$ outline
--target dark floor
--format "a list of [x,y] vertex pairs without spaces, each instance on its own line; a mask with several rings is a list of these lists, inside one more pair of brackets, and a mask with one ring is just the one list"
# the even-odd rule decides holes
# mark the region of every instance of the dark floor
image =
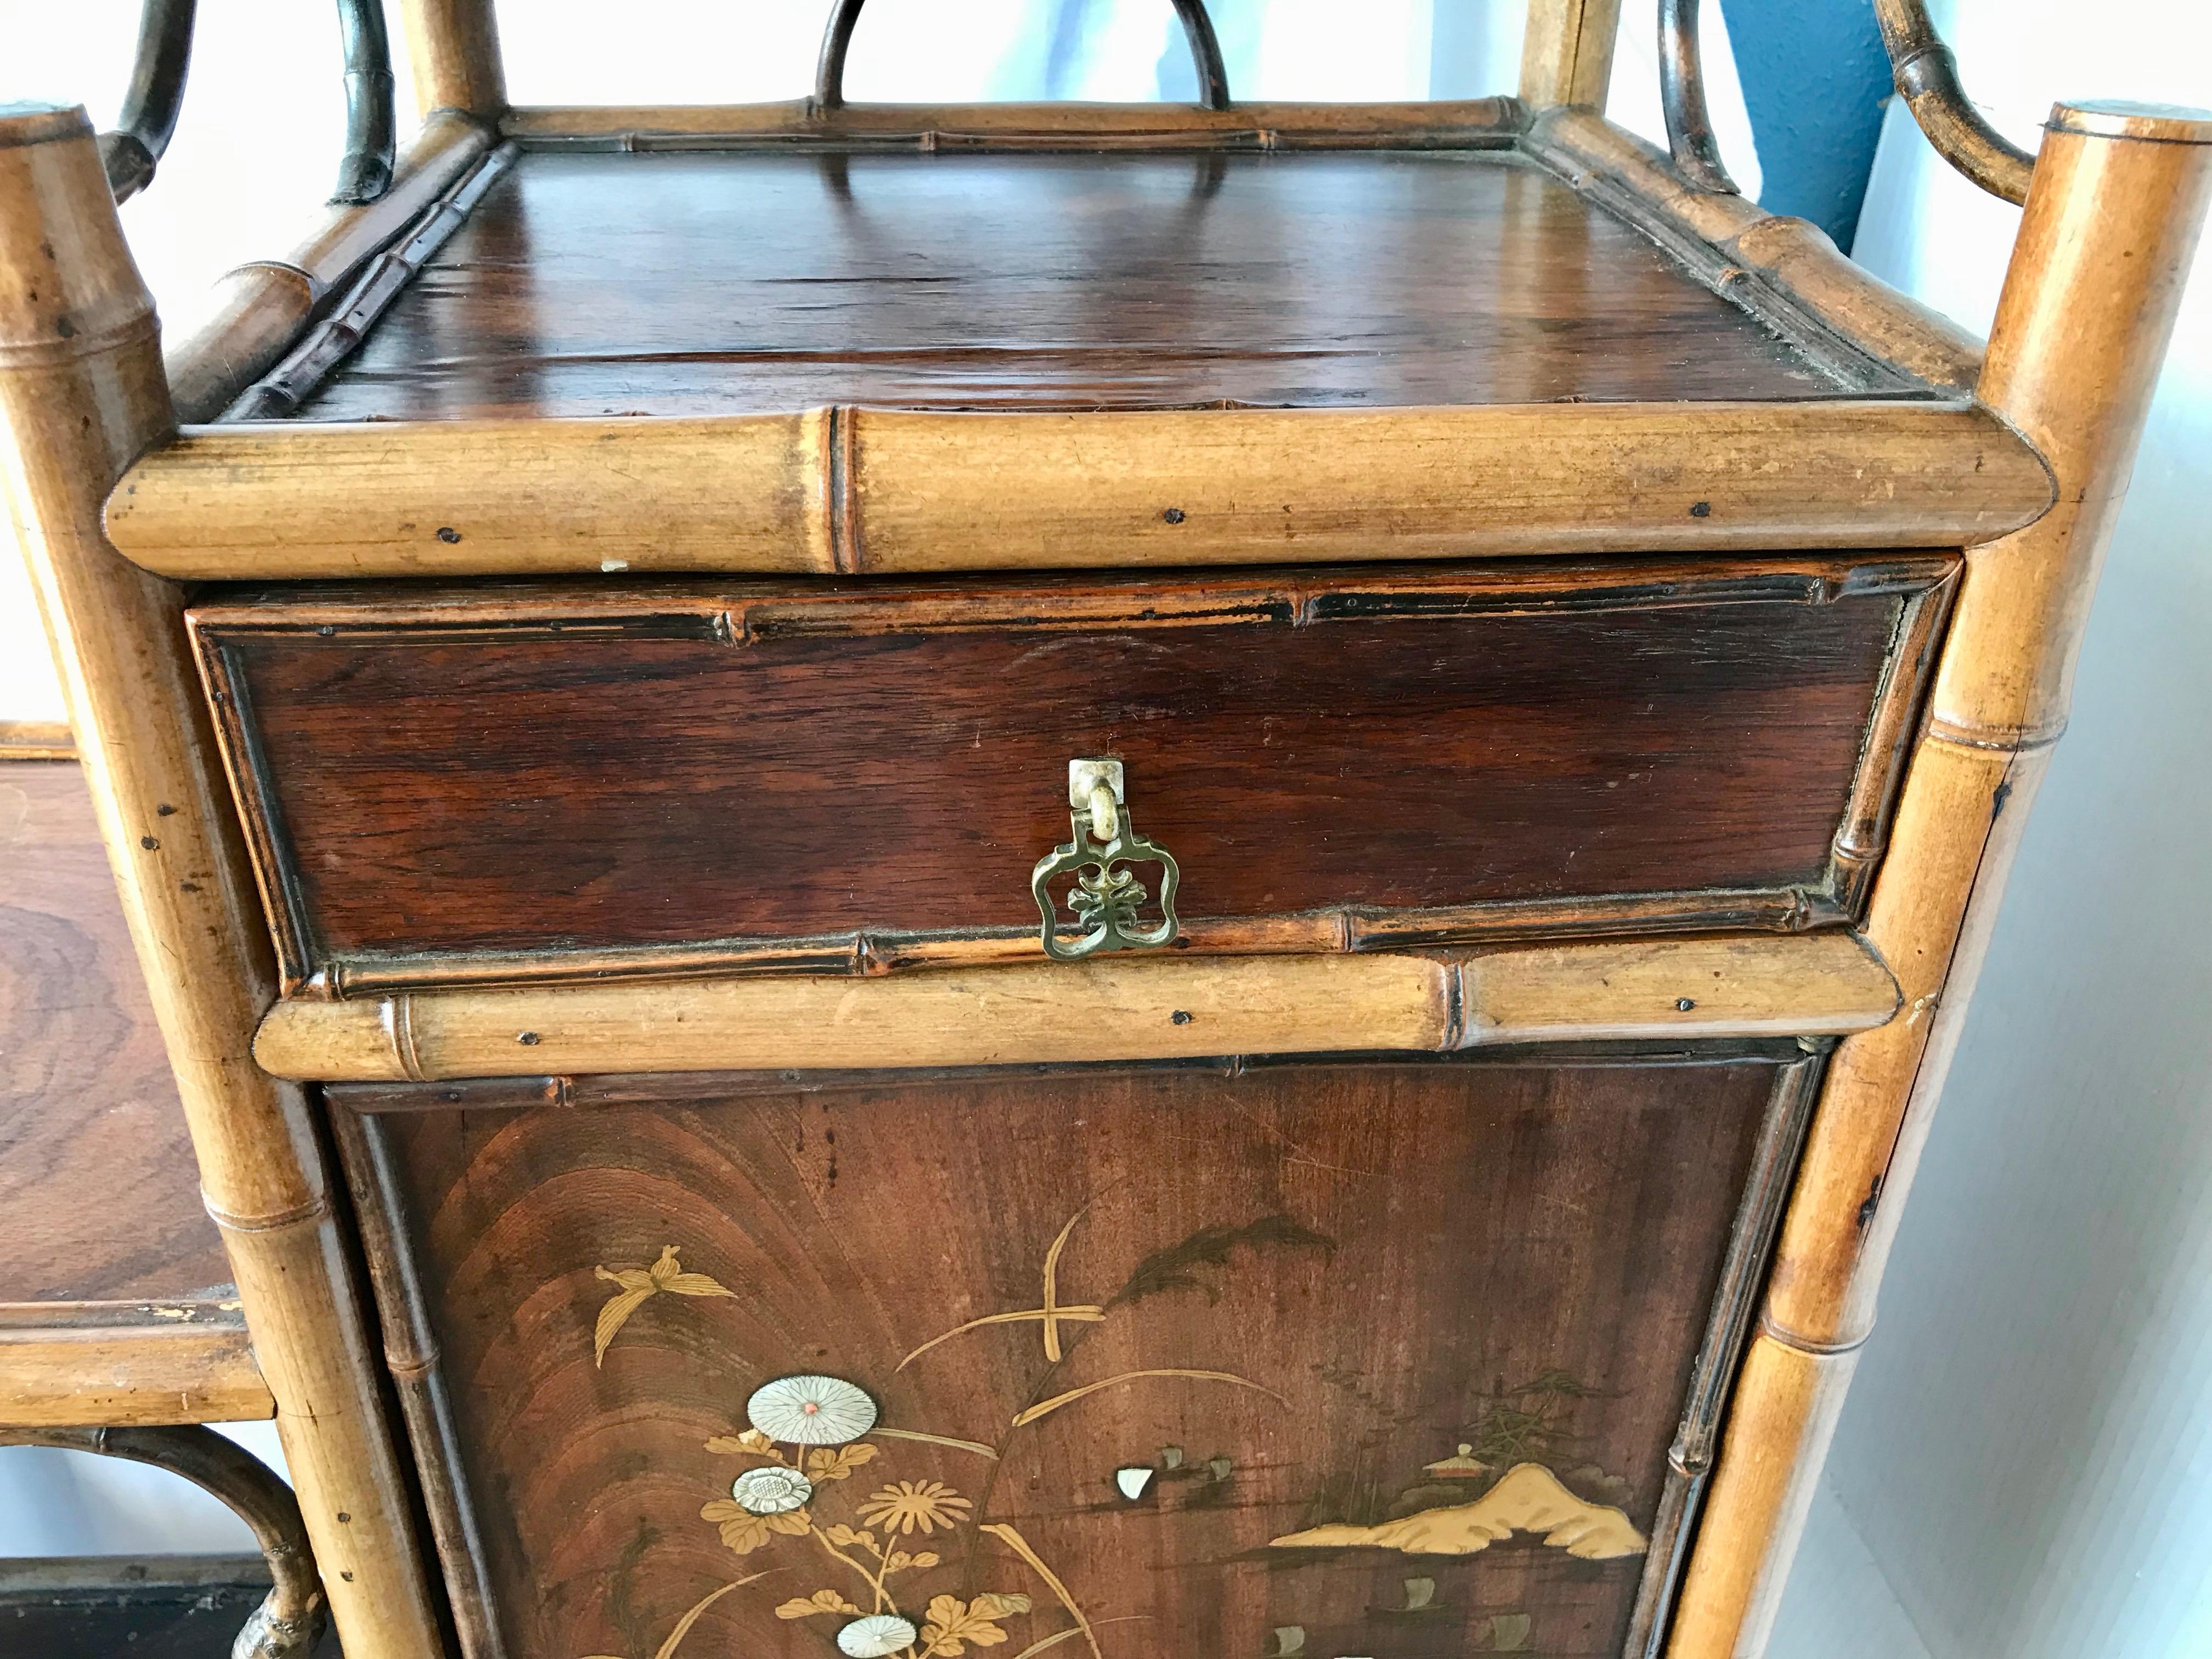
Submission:
[[[228,1659],[234,1637],[270,1587],[266,1567],[258,1557],[169,1557],[151,1559],[86,1558],[0,1560],[0,1659]],[[341,1659],[337,1641],[327,1633],[315,1650],[315,1659]]]

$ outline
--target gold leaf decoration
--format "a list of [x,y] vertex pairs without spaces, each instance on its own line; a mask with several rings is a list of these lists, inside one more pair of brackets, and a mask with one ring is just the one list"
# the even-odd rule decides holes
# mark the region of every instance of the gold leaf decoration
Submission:
[[1020,1428],[1090,1395],[1133,1381],[1147,1378],[1173,1378],[1221,1382],[1261,1392],[1285,1406],[1290,1402],[1276,1391],[1242,1376],[1225,1372],[1183,1369],[1156,1369],[1126,1372],[1077,1388],[1029,1407],[1013,1419],[1012,1426]]
[[912,1534],[916,1529],[927,1534],[939,1526],[951,1529],[961,1523],[972,1503],[943,1483],[933,1480],[916,1483],[903,1480],[873,1492],[860,1510],[864,1518],[892,1532]]
[[914,1442],[939,1445],[974,1453],[995,1461],[999,1458],[999,1452],[990,1446],[974,1441],[919,1431],[886,1427],[879,1424],[871,1432],[878,1437],[897,1438]]
[[858,1616],[862,1610],[833,1589],[825,1589],[815,1592],[811,1597],[787,1601],[775,1607],[775,1614],[780,1620],[791,1620],[823,1613]]
[[1011,1638],[995,1620],[1028,1609],[1027,1597],[985,1594],[968,1602],[945,1594],[931,1600],[921,1634],[927,1653],[955,1656],[963,1653],[967,1643],[983,1647],[1000,1645]]
[[774,1534],[805,1535],[813,1525],[805,1508],[773,1515],[756,1515],[727,1498],[708,1503],[700,1511],[702,1519],[718,1524],[720,1540],[735,1553],[746,1554],[767,1543]]
[[761,1456],[780,1464],[787,1462],[774,1447],[773,1443],[757,1431],[750,1430],[736,1437],[720,1436],[709,1437],[704,1443],[705,1450],[721,1455]]
[[878,1448],[866,1443],[854,1443],[842,1447],[819,1447],[811,1449],[806,1455],[805,1471],[810,1479],[818,1483],[845,1480],[860,1466],[872,1460],[878,1454]]
[[688,1297],[732,1297],[736,1294],[707,1274],[684,1271],[678,1262],[678,1246],[665,1245],[653,1265],[646,1270],[595,1267],[595,1279],[618,1285],[617,1292],[603,1305],[594,1325],[594,1364],[599,1366],[612,1340],[645,1301],[660,1292]]
[[831,1543],[840,1547],[858,1547],[872,1553],[875,1551],[876,1540],[872,1533],[866,1530],[859,1530],[842,1523],[836,1523],[827,1528],[827,1535]]
[[1017,1528],[1010,1523],[981,1523],[977,1529],[999,1538],[1043,1580],[1075,1621],[1096,1659],[1103,1659],[1093,1627],[1068,1590],[1065,1583],[1043,1560]]

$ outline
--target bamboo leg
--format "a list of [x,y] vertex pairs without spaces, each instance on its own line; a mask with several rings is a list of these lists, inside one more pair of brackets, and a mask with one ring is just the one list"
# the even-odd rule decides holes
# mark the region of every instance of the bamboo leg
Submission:
[[89,126],[82,111],[16,106],[0,123],[0,479],[53,647],[111,862],[191,1126],[208,1207],[222,1227],[303,1511],[350,1659],[419,1659],[442,1650],[401,1474],[382,1415],[374,1357],[303,1095],[252,1064],[249,1041],[274,992],[270,951],[182,628],[180,590],[123,562],[100,533],[100,502],[127,461],[173,428],[152,305],[125,249]]
[[1520,97],[1535,110],[1557,105],[1586,106],[1601,112],[1606,103],[1620,17],[1620,0],[1529,0],[1520,82]]
[[507,94],[493,0],[402,0],[402,25],[408,48],[419,112],[426,118],[439,110],[457,110],[495,121],[507,111]]
[[1907,1000],[1905,1018],[1842,1043],[1831,1066],[1770,1282],[1761,1337],[1740,1382],[1705,1527],[1692,1558],[1668,1650],[1674,1659],[1744,1658],[1763,1649],[1856,1348],[1870,1332],[1876,1286],[1958,1033],[2028,805],[2064,720],[2081,632],[2212,188],[2212,116],[2130,106],[2057,106],[2037,163],[1978,395],[2021,429],[2054,468],[2060,502],[2036,525],[1970,550],[1954,623],[1869,915],[1868,934],[1893,969]]

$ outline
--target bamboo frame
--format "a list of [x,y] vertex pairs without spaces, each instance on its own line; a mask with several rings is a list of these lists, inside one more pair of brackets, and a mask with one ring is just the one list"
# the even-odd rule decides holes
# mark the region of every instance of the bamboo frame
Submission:
[[1515,947],[1452,957],[1389,954],[1187,960],[1132,957],[946,972],[890,980],[746,977],[399,994],[374,1001],[281,1000],[254,1039],[258,1063],[276,1075],[339,1083],[619,1072],[932,1066],[1190,1058],[1235,1053],[1445,1052],[1505,1044],[1838,1034],[1875,1029],[1899,1007],[1893,975],[1854,934],[1834,932],[1798,938],[1728,937]]
[[455,112],[495,121],[507,109],[507,96],[494,0],[401,0],[402,28],[408,46],[419,112],[426,120],[441,112]]
[[1575,187],[1632,220],[1672,252],[1702,267],[1716,286],[1765,319],[1800,315],[1871,356],[1929,385],[1960,392],[1971,392],[1980,369],[1982,343],[1947,318],[1883,283],[1849,260],[1819,228],[1796,217],[1772,215],[1737,195],[1705,191],[1680,173],[1665,154],[1589,111],[1563,108],[1535,116],[1521,147]]
[[208,322],[167,355],[166,376],[179,420],[211,420],[284,353],[332,295],[342,290],[422,215],[436,211],[439,204],[492,149],[495,140],[483,124],[466,116],[447,113],[430,118],[400,155],[391,188],[372,204],[334,207],[321,227],[285,259],[250,263],[228,274],[218,285],[219,307]]
[[1620,26],[1620,0],[1529,0],[1519,85],[1520,97],[1533,109],[1565,104],[1601,112],[1606,103]]
[[[1199,103],[1206,108],[1219,110],[1230,107],[1231,96],[1218,41],[1203,0],[1170,0],[1190,52],[1200,92]],[[851,39],[863,8],[864,0],[834,0],[818,55],[814,102],[822,109],[833,110],[844,106],[843,77]]]
[[252,1531],[273,1582],[236,1638],[231,1651],[240,1659],[307,1659],[325,1631],[325,1597],[294,1494],[279,1476],[242,1446],[204,1426],[182,1425],[68,1428],[0,1428],[0,1443],[52,1447],[142,1462],[191,1482],[219,1500]]
[[100,135],[98,144],[114,199],[118,205],[149,185],[175,130],[186,81],[198,0],[143,0],[131,79],[115,130]]
[[1946,161],[1981,187],[2015,204],[2025,201],[2035,159],[2004,138],[1969,100],[1959,76],[1955,58],[1937,33],[1921,0],[1875,0],[1875,10],[1898,95],[1902,96],[1929,142]]
[[511,109],[499,121],[502,135],[531,148],[670,149],[803,148],[933,150],[971,148],[1098,149],[1462,149],[1508,146],[1526,122],[1523,106],[1510,97],[1465,100],[1340,104],[1247,100],[1218,111],[1194,105],[1151,103],[1012,102],[961,105],[855,103],[825,108],[811,99],[742,105],[541,106]]
[[167,1425],[267,1419],[276,1407],[255,1359],[242,1314],[233,1305],[189,1301],[183,1304],[112,1303],[45,1303],[0,1304],[0,1425],[31,1427],[99,1427],[127,1425]]
[[116,546],[144,568],[185,580],[735,571],[854,574],[1689,550],[1919,547],[1982,542],[2031,523],[2050,505],[2050,477],[2036,453],[1987,410],[1959,404],[1838,401],[1795,404],[1546,404],[1361,412],[1216,410],[1034,415],[919,413],[839,407],[792,416],[517,422],[399,422],[198,428],[139,459],[110,496],[106,530]]
[[1875,891],[1867,933],[1900,975],[1908,1017],[1842,1043],[1831,1068],[1786,1221],[1762,1321],[1737,1393],[1705,1523],[1692,1559],[1668,1652],[1676,1659],[1756,1654],[1764,1644],[1857,1349],[1870,1333],[1876,1287],[1958,1034],[2029,802],[2064,720],[2075,658],[2096,574],[2119,506],[2212,187],[2212,116],[2127,106],[2058,106],[2045,134],[1982,376],[1981,397],[2021,427],[2057,469],[2063,499],[2049,517],[2017,534],[1972,551],[1926,722],[1901,799],[1891,855]]
[[440,1644],[402,1473],[384,1424],[362,1314],[305,1098],[252,1066],[249,1039],[272,984],[269,947],[180,626],[181,593],[118,559],[99,534],[100,499],[130,457],[167,434],[172,420],[150,301],[127,254],[89,125],[80,110],[18,107],[0,120],[0,422],[8,432],[0,477],[52,644],[108,854],[193,1136],[207,1205],[222,1232],[310,1532],[327,1572],[338,1627],[354,1659],[416,1659]]

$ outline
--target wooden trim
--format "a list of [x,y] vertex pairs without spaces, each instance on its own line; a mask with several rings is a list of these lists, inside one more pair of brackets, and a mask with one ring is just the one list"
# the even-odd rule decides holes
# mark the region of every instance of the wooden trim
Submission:
[[402,238],[375,258],[340,303],[264,376],[246,390],[222,417],[227,420],[275,419],[294,414],[337,366],[356,349],[405,286],[461,224],[519,153],[512,144],[503,143],[463,173]]
[[54,761],[73,761],[78,757],[74,737],[66,721],[0,720],[0,760]]
[[140,1304],[0,1304],[0,1425],[46,1428],[188,1424],[267,1419],[276,1411],[236,1305]]
[[1443,1052],[1498,1044],[1836,1034],[1881,1026],[1899,1006],[1890,972],[1853,934],[1832,933],[1796,939],[1746,937],[1521,947],[1449,958],[1390,955],[1167,960],[1132,957],[1074,965],[1038,964],[879,980],[758,977],[404,994],[374,1002],[282,1001],[269,1012],[255,1043],[258,1063],[280,1076],[338,1082],[656,1071],[939,1066],[1372,1050]]
[[1723,1411],[1746,1350],[1786,1200],[1799,1166],[1806,1134],[1832,1042],[1801,1038],[1808,1054],[1779,1073],[1752,1170],[1741,1196],[1724,1264],[1675,1440],[1668,1452],[1668,1473],[1624,1652],[1627,1659],[1656,1659],[1683,1559],[1686,1556],[1712,1463]]
[[328,1203],[319,1146],[303,1095],[252,1065],[250,1036],[273,988],[269,946],[181,623],[182,592],[125,564],[100,535],[100,502],[131,456],[169,435],[172,418],[151,302],[128,256],[91,133],[80,112],[0,116],[0,476],[63,681],[96,814],[194,1141],[204,1195],[224,1237],[309,1532],[326,1574],[340,1636],[353,1659],[415,1659],[439,1644],[401,1468],[384,1424],[352,1268]]
[[407,46],[419,112],[427,120],[439,112],[460,112],[489,119],[497,119],[507,106],[495,0],[400,0],[401,25]]
[[2043,461],[2002,422],[1972,404],[1844,400],[1797,404],[1546,404],[1389,411],[1240,410],[1006,415],[838,410],[852,434],[847,466],[819,437],[830,415],[200,428],[140,458],[109,498],[106,531],[142,568],[182,580],[246,580],[725,571],[873,574],[1629,552],[1735,552],[1800,545],[1887,548],[1980,543],[2035,520],[2052,499]]
[[1759,1341],[1745,1373],[1668,1652],[1678,1659],[1756,1654],[1770,1629],[1856,1349],[1870,1334],[1876,1285],[1958,1036],[2032,796],[2063,721],[2081,632],[2212,191],[2212,117],[2177,121],[2146,140],[2120,118],[2111,132],[2062,108],[2043,141],[1981,380],[1980,395],[2050,457],[2061,483],[2061,504],[2038,525],[1969,553],[1949,635],[1868,919],[1868,938],[1899,970],[1907,1017],[1842,1043],[1830,1068],[1782,1236]]
[[1703,190],[1680,173],[1666,155],[1588,110],[1560,109],[1535,116],[1521,147],[1571,185],[1635,223],[1698,270],[1717,256],[1723,263],[1708,275],[1725,293],[1759,315],[1808,321],[1865,354],[1935,386],[1961,392],[1973,388],[1980,363],[1980,343],[1942,314],[1886,286],[1843,255],[1822,231],[1802,219],[1771,215],[1741,197]]
[[504,1659],[507,1648],[499,1626],[476,1505],[459,1452],[459,1431],[411,1247],[413,1233],[383,1125],[351,1111],[330,1113],[335,1143],[346,1176],[382,1330],[386,1365],[405,1420],[416,1472],[464,1659]]
[[1235,149],[1408,148],[1496,148],[1511,143],[1525,117],[1519,100],[1494,97],[1456,101],[1344,104],[1247,101],[1218,112],[1194,105],[1058,102],[965,105],[847,104],[826,109],[811,99],[751,105],[648,106],[548,106],[512,109],[501,119],[501,134],[530,148],[584,148],[633,150],[764,147],[911,149]]
[[437,204],[496,142],[484,123],[451,112],[431,118],[400,155],[391,188],[372,204],[334,206],[322,227],[285,259],[250,264],[228,274],[217,286],[218,307],[208,322],[168,351],[165,367],[179,420],[210,420],[287,349],[326,301],[346,287],[385,246]]
[[1620,20],[1620,0],[1529,0],[1520,72],[1519,95],[1533,109],[1560,105],[1581,106],[1601,112],[1607,100]]

